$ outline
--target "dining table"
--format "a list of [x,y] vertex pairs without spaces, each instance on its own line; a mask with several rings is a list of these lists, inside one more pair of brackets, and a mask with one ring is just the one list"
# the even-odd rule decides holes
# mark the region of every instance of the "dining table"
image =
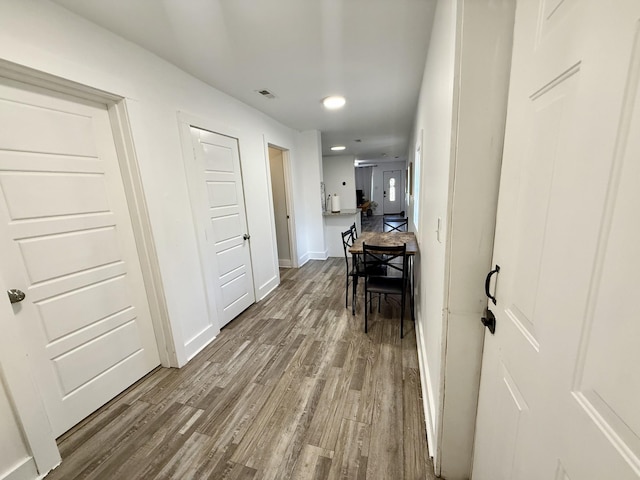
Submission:
[[410,301],[411,319],[415,322],[414,291],[413,258],[418,251],[418,246],[416,237],[414,232],[362,232],[349,249],[353,259],[354,266],[358,256],[363,254],[363,244],[378,246],[400,246],[406,243],[406,254],[408,259],[410,286]]

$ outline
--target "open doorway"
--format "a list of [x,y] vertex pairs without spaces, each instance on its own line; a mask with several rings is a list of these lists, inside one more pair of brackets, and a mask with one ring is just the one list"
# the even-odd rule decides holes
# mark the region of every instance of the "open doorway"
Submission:
[[295,253],[295,247],[291,217],[291,206],[288,177],[289,172],[288,161],[288,151],[269,145],[268,149],[271,181],[272,200],[273,202],[278,259],[279,267],[287,268],[296,267],[294,251]]

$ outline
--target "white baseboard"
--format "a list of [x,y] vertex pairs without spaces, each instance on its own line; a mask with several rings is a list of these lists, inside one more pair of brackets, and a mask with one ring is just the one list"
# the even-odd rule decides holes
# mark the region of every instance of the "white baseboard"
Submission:
[[256,292],[256,301],[259,301],[263,299],[280,284],[280,277],[278,271],[277,274],[263,284],[259,286]]
[[325,252],[308,252],[308,255],[309,259],[314,260],[327,260],[329,256],[328,254],[328,250],[323,251]]
[[279,286],[279,277],[278,277],[275,282],[271,282],[260,289],[260,295],[258,299],[255,301],[259,302],[265,298],[273,291]]
[[292,268],[292,261],[289,259],[279,259],[278,261],[280,269],[281,268]]
[[437,453],[435,430],[435,419],[436,415],[435,408],[435,402],[433,392],[433,385],[429,370],[425,344],[424,343],[424,334],[421,323],[416,317],[416,336],[422,394],[427,436],[428,449],[431,456],[434,457]]
[[210,343],[215,339],[219,331],[217,327],[210,325],[190,340],[184,345],[184,350],[186,357],[186,362],[179,364],[179,367],[184,366]]

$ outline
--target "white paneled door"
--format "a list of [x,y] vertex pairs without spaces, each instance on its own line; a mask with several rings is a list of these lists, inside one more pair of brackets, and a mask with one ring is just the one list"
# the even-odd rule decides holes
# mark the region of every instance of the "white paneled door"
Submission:
[[384,185],[383,196],[383,214],[399,214],[402,209],[402,199],[404,195],[404,191],[401,170],[395,170],[393,171],[383,171],[383,178]]
[[6,80],[0,79],[0,249],[2,256],[0,275],[7,286],[24,292],[27,298],[12,305],[14,321],[18,323],[29,354],[32,371],[56,436],[62,433],[119,393],[160,363],[106,106]]
[[637,480],[640,476],[640,320],[637,297],[640,290],[640,101],[640,3],[634,0],[525,0],[517,3],[511,82],[493,262],[501,267],[490,284],[498,303],[488,303],[497,320],[495,335],[486,332],[473,470],[473,480],[551,479],[556,480]]
[[187,168],[192,189],[192,206],[197,227],[200,231],[199,237],[207,282],[210,290],[210,302],[215,302],[220,329],[248,307],[255,302],[251,261],[238,143],[237,139],[214,133],[190,126],[191,141],[193,148],[193,165]]

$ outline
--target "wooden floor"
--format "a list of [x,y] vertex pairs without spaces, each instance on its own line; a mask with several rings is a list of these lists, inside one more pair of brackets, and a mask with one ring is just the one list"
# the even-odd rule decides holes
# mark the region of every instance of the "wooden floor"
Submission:
[[58,439],[63,461],[46,479],[150,479],[159,478],[192,479],[362,479],[407,480],[435,478],[427,451],[414,327],[410,320],[405,321],[405,338],[399,339],[398,305],[383,302],[381,314],[373,313],[368,335],[363,332],[362,297],[355,317],[344,306],[344,258],[325,261],[311,261],[299,269],[281,270],[282,283],[276,291],[231,322],[205,350],[180,370],[159,368]]

